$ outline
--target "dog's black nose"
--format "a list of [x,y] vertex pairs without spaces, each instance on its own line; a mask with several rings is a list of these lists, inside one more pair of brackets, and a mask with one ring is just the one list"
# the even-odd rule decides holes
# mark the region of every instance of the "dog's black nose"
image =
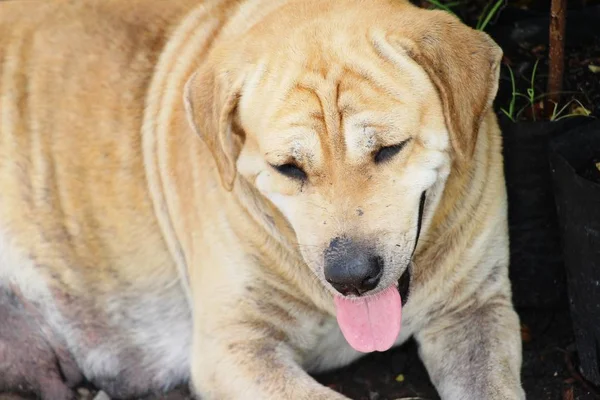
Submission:
[[347,295],[351,294],[360,295],[375,288],[379,282],[383,271],[383,260],[367,248],[367,246],[355,243],[349,238],[342,237],[333,239],[324,254],[324,272],[326,280],[338,291],[343,295]]

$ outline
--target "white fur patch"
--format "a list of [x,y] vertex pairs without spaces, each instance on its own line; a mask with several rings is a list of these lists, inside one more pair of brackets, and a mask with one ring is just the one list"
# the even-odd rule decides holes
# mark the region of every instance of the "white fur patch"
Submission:
[[0,225],[0,286],[5,285],[15,285],[28,300],[43,302],[49,302],[52,298],[45,282],[36,270],[34,262],[26,257],[23,252],[18,249],[4,229]]
[[269,185],[271,177],[269,172],[264,171],[258,175],[256,181],[256,185],[263,195],[268,198],[279,211],[283,214],[285,218],[289,220],[293,215],[293,209],[291,200],[290,196],[275,192],[270,189]]
[[81,368],[85,375],[89,378],[93,377],[112,376],[120,370],[120,363],[115,353],[115,349],[108,345],[104,345],[89,349],[85,352],[85,356],[81,363]]
[[178,285],[161,294],[149,294],[139,306],[138,311],[144,320],[141,326],[133,332],[134,342],[144,350],[143,359],[156,385],[163,385],[167,382],[175,384],[189,379],[190,361],[192,345],[192,316],[182,291],[178,289]]
[[331,318],[323,327],[326,331],[321,333],[315,346],[309,353],[304,361],[304,368],[311,373],[316,373],[344,366],[354,361],[364,355],[351,347],[343,336],[335,318]]
[[433,129],[424,129],[421,133],[420,137],[422,142],[423,146],[429,149],[434,150],[440,151],[444,152],[448,150],[450,146],[449,135],[447,130]]

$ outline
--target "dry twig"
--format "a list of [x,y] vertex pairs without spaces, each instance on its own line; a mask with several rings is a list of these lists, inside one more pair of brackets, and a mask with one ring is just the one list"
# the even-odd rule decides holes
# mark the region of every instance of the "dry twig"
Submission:
[[549,95],[549,101],[558,104],[560,100],[560,93],[562,89],[562,85],[564,72],[564,54],[567,0],[552,0],[551,5],[549,40],[549,69],[548,86],[547,91]]

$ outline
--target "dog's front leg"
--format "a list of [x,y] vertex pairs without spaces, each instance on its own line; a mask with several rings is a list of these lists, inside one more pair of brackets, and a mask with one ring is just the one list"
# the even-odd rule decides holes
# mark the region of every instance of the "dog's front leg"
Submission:
[[287,399],[302,400],[348,400],[346,397],[320,384],[307,374],[296,361],[297,357],[291,347],[282,340],[281,331],[262,323],[252,324],[228,324],[228,331],[220,335],[217,331],[197,333],[194,343],[194,350],[192,360],[192,387],[201,400],[223,399],[250,400],[283,400]]
[[420,354],[434,384],[443,400],[520,400],[525,399],[520,380],[520,372],[522,355],[520,334],[518,318],[507,295],[500,295],[481,304],[466,307],[459,312],[435,318],[416,336],[420,346]]

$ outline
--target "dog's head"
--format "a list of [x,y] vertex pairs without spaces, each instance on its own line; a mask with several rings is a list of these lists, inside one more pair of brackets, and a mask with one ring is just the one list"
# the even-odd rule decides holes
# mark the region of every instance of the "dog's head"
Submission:
[[186,86],[186,105],[192,124],[211,149],[225,187],[231,190],[237,176],[250,182],[283,214],[293,229],[305,261],[326,286],[346,296],[361,296],[384,291],[405,276],[420,235],[425,234],[452,168],[470,163],[480,125],[496,93],[500,50],[485,34],[468,28],[446,12],[421,10],[399,1],[306,1],[295,1],[272,12],[249,31],[214,52]]

